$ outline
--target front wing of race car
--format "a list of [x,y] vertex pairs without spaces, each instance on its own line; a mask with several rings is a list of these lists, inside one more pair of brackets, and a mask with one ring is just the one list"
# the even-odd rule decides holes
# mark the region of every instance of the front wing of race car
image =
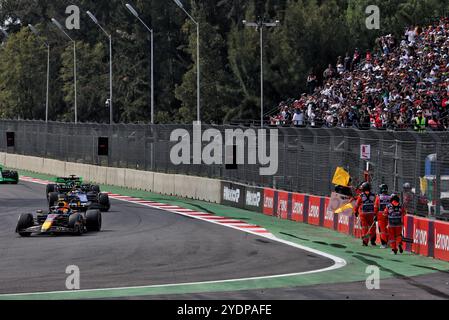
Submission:
[[21,233],[42,234],[46,234],[65,233],[75,233],[75,230],[71,228],[60,226],[50,226],[49,228],[43,229],[43,226],[39,225],[37,226],[33,226],[25,229],[21,229],[21,230],[16,229],[16,233]]

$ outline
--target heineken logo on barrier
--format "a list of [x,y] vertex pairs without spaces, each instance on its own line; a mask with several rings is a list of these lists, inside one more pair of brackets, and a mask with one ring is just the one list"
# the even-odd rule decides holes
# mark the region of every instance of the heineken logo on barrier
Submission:
[[259,192],[252,192],[248,190],[246,193],[246,205],[249,206],[259,207],[260,205],[261,197],[261,193]]
[[240,197],[240,190],[238,189],[232,189],[226,186],[225,186],[223,190],[223,200],[230,201],[230,202],[239,203]]

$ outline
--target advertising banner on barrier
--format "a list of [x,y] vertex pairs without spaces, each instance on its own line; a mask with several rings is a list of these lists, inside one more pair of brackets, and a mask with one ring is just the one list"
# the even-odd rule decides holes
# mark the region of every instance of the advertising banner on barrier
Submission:
[[276,191],[273,189],[264,188],[263,203],[263,212],[266,216],[267,215],[273,216],[275,213],[274,209],[275,207],[275,195]]
[[434,257],[442,260],[449,261],[449,223],[439,221],[435,221],[434,226]]
[[222,182],[222,186],[221,199],[222,199],[221,204],[240,208],[244,208],[245,186],[237,184],[226,182]]
[[324,219],[323,226],[329,229],[336,229],[336,223],[335,223],[338,218],[336,214],[334,212],[330,207],[329,205],[330,203],[330,198],[325,198],[324,203]]
[[307,223],[310,224],[319,226],[320,224],[320,220],[321,202],[321,198],[319,197],[313,196],[309,196],[308,215],[308,219]]
[[264,189],[262,188],[252,187],[246,186],[244,202],[244,208],[248,210],[259,212],[261,213],[263,210],[263,199]]
[[[353,236],[356,238],[361,238],[362,236],[362,230],[361,223],[359,218],[355,218],[354,220],[353,229]],[[375,228],[376,228],[376,226],[372,227]]]
[[[403,236],[410,239],[413,239],[413,225],[414,216],[410,215],[407,214],[404,218],[403,221],[404,225],[403,232]],[[412,244],[408,242],[406,242],[405,245],[405,250],[408,251],[412,251]]]
[[308,196],[301,194],[293,193],[292,196],[292,210],[291,219],[294,221],[303,222],[307,221],[305,219],[305,211],[308,205]]
[[[337,228],[338,232],[348,234],[348,235],[351,234],[350,225],[350,216],[345,214],[338,214],[338,223]],[[357,218],[356,221],[357,223]]]
[[413,222],[413,240],[412,251],[415,253],[426,256],[429,254],[429,220],[424,218],[414,217]]
[[288,203],[289,193],[284,191],[278,191],[277,196],[277,213],[276,211],[277,217],[278,217],[282,219],[288,219]]

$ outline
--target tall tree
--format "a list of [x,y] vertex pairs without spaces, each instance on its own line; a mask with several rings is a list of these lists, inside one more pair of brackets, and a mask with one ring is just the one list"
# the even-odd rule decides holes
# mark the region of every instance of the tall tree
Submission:
[[45,113],[45,93],[46,59],[45,50],[36,43],[34,37],[29,30],[23,28],[18,32],[10,35],[9,39],[0,49],[0,116],[8,118],[35,119],[42,118]]

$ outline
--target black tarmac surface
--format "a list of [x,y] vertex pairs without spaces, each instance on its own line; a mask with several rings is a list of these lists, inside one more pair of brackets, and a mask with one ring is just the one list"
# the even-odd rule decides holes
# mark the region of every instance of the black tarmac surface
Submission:
[[19,213],[33,213],[38,209],[46,209],[45,186],[22,182],[18,185],[0,185],[0,294],[42,292],[66,290],[66,268],[71,265],[79,266],[81,276],[81,289],[109,288],[231,279],[301,272],[324,268],[333,265],[333,261],[302,250],[232,229],[158,210],[117,201],[112,201],[111,211],[103,214],[103,230],[98,233],[88,233],[81,236],[34,236],[30,238],[22,238],[14,233]]

